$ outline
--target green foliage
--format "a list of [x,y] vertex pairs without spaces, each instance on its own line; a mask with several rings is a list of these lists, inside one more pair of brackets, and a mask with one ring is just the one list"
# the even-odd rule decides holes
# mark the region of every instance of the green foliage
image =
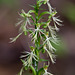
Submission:
[[[60,30],[59,29],[57,26],[57,25],[61,26],[61,23],[62,21],[58,19],[59,18],[54,16],[58,13],[51,7],[51,6],[49,2],[49,0],[37,0],[36,3],[36,5],[32,6],[34,9],[35,10],[30,10],[30,11],[26,13],[23,9],[22,12],[20,15],[22,19],[18,24],[17,22],[17,25],[20,24],[20,30],[19,28],[20,33],[19,34],[16,38],[12,39],[11,43],[12,42],[16,41],[16,39],[24,33],[26,36],[29,31],[29,34],[30,32],[29,37],[33,38],[31,40],[35,46],[33,47],[34,46],[30,46],[30,52],[24,52],[24,54],[20,57],[24,59],[21,60],[23,64],[23,68],[21,70],[20,75],[22,75],[22,73],[23,69],[28,70],[30,68],[33,72],[34,75],[42,75],[40,74],[45,75],[52,75],[51,73],[47,72],[47,71],[49,64],[47,65],[43,65],[45,66],[40,69],[38,69],[38,64],[40,61],[43,62],[47,61],[50,62],[47,60],[43,59],[40,57],[40,53],[47,53],[49,55],[50,59],[52,62],[52,63],[56,63],[55,62],[56,55],[55,54],[56,50],[55,45],[59,45],[60,42],[57,36],[56,31]],[[40,8],[43,4],[47,4],[47,5],[49,9],[49,11],[47,11],[41,12],[39,15],[39,11],[41,11]],[[41,18],[44,16],[42,15],[48,15],[48,18],[46,22],[43,22]],[[51,27],[51,23],[53,20],[54,25],[52,26]],[[35,16],[32,15],[34,14]]]

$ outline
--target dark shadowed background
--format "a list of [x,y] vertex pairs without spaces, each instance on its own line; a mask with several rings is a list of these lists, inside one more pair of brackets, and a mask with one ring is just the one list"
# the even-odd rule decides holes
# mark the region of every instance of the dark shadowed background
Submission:
[[[0,75],[15,75],[20,71],[22,64],[20,61],[19,57],[20,57],[22,51],[27,50],[25,51],[29,51],[29,45],[31,45],[32,44],[30,40],[29,38],[28,40],[28,36],[26,36],[22,35],[15,43],[10,43],[9,44],[10,40],[9,38],[14,37],[17,35],[18,35],[18,28],[20,27],[15,27],[15,25],[18,21],[19,16],[18,13],[19,11],[20,13],[23,8],[26,12],[31,9],[33,9],[28,5],[33,5],[35,2],[35,0],[0,0]],[[58,11],[58,15],[60,15],[60,19],[63,20],[63,25],[65,26],[60,27],[60,29],[59,33],[58,33],[64,42],[67,48],[64,50],[57,51],[58,57],[57,55],[57,60],[55,64],[51,64],[50,66],[51,66],[49,70],[55,75],[75,75],[75,0],[50,0],[51,3],[54,8]],[[47,9],[47,7],[45,6],[41,6],[45,9]],[[26,75],[28,75],[27,72],[25,72],[25,74]],[[42,57],[44,57],[43,55]]]

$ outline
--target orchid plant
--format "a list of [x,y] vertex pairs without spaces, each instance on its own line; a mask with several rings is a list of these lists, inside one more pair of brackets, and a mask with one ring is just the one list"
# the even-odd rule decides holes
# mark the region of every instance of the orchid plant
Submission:
[[[60,30],[59,29],[57,25],[61,26],[61,23],[62,21],[56,17],[57,11],[53,8],[52,7],[49,1],[50,0],[36,0],[36,4],[32,6],[30,6],[34,8],[34,10],[30,10],[26,13],[22,8],[22,13],[20,15],[22,19],[16,24],[19,25],[20,25],[19,34],[19,35],[14,38],[11,38],[11,42],[15,42],[17,39],[18,38],[24,33],[26,36],[29,31],[29,37],[30,37],[32,42],[34,45],[35,46],[30,46],[30,52],[23,52],[23,56],[22,54],[21,59],[22,57],[21,61],[23,62],[23,66],[19,74],[20,75],[22,75],[24,69],[26,70],[30,68],[33,72],[33,75],[54,75],[52,74],[48,72],[47,72],[49,65],[48,63],[47,65],[45,64],[42,68],[38,69],[38,64],[40,61],[44,61],[45,63],[45,61],[50,62],[47,60],[43,59],[40,57],[40,53],[47,53],[49,55],[50,59],[53,62],[51,63],[55,63],[56,56],[55,54],[56,48],[52,45],[54,44],[58,45],[60,41],[58,37],[57,36],[56,32]],[[40,8],[43,4],[48,6],[48,8],[49,10],[41,12],[40,14],[39,11],[41,11],[41,8]],[[44,16],[45,15],[49,16],[48,17],[46,22],[43,22],[42,20]],[[53,25],[51,25],[51,22],[53,22]],[[34,14],[35,16],[32,15]]]

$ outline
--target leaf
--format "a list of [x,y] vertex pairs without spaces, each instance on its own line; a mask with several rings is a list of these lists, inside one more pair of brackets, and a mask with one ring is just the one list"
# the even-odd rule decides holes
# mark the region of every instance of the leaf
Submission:
[[35,13],[35,11],[33,10],[31,10],[27,13]]
[[30,46],[30,48],[33,52],[35,48],[32,46]]
[[25,61],[21,59],[21,60],[24,65]]
[[39,8],[43,3],[45,2],[41,2],[40,4],[39,2]]
[[26,36],[27,34],[27,32],[26,27],[23,27],[23,31]]
[[43,25],[43,28],[47,28],[47,25]]
[[39,16],[39,18],[46,14],[50,14],[50,12],[46,11],[44,12],[42,12]]
[[44,72],[44,68],[40,68],[42,69],[39,69],[38,74],[39,75],[43,74],[41,73]]
[[47,23],[45,22],[41,22],[40,25],[45,25]]
[[30,66],[31,71],[32,69],[33,75],[36,75],[36,72],[33,66]]
[[26,30],[30,33],[34,32],[31,30],[30,30]]
[[26,16],[22,13],[20,13],[21,18],[22,17],[24,17]]
[[31,18],[35,24],[35,20],[32,15]]
[[24,35],[27,35],[27,33],[28,32],[24,31]]
[[35,8],[37,6],[35,5],[28,5],[31,7]]
[[43,59],[39,59],[39,61],[49,61],[44,59]]
[[25,70],[28,70],[28,66],[25,66]]
[[42,53],[45,53],[45,49],[42,49]]

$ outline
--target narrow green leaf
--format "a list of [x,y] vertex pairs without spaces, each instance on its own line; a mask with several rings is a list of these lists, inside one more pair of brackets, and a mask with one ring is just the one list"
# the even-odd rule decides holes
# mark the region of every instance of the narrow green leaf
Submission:
[[27,33],[28,32],[24,31],[24,35],[27,35]]
[[31,71],[32,69],[33,75],[36,75],[36,72],[33,66],[30,66]]
[[47,28],[47,25],[43,25],[43,28]]
[[44,59],[43,59],[39,59],[39,61],[49,61]]
[[44,73],[44,68],[42,68],[38,71],[37,75],[41,75],[42,73],[43,71]]
[[44,12],[42,12],[39,16],[39,18],[46,14],[50,14],[50,12],[46,11]]
[[30,7],[35,8],[37,6],[35,5],[29,5]]
[[31,10],[27,13],[35,13],[35,11],[33,10]]
[[45,53],[45,49],[42,49],[42,53]]

